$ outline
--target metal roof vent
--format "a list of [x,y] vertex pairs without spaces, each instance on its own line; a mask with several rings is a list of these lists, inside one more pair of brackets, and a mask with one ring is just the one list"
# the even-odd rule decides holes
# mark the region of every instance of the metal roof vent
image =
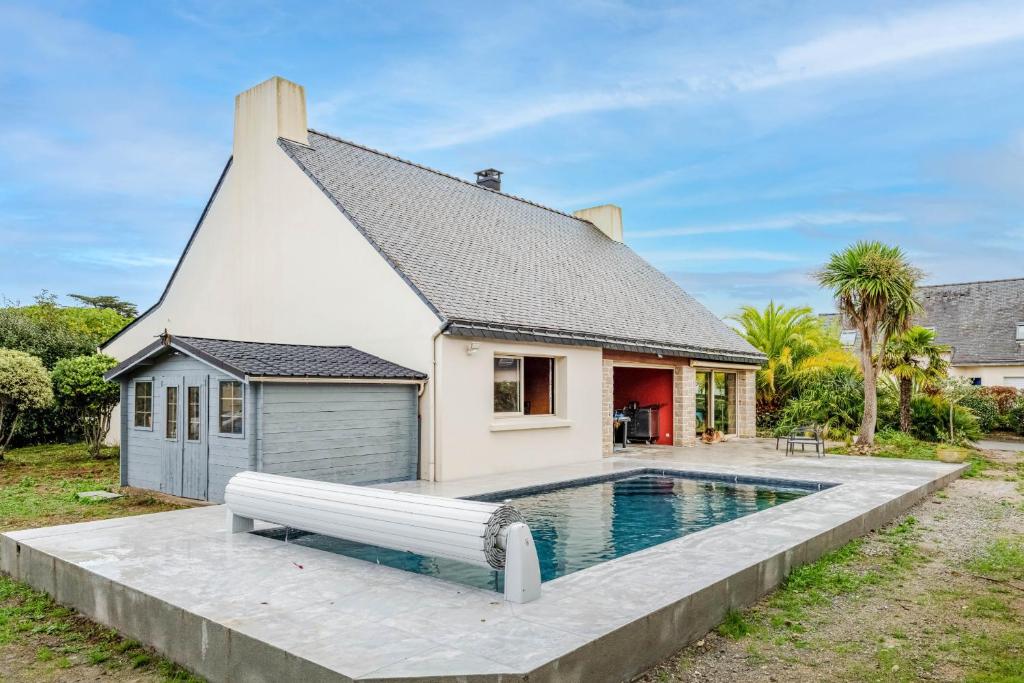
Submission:
[[501,191],[501,178],[502,172],[492,168],[476,171],[476,183],[480,186],[497,191]]

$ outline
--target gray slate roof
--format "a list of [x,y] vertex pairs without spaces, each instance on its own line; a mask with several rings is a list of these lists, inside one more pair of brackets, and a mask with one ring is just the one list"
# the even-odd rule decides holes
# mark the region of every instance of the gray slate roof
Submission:
[[309,146],[281,139],[279,144],[450,326],[449,333],[529,338],[671,352],[697,357],[760,362],[763,356],[717,317],[625,245],[610,239],[587,221],[311,130]]
[[996,364],[1024,364],[1024,347],[1015,340],[1016,324],[1024,321],[1024,278],[963,283],[922,287],[919,292],[925,313],[918,324],[934,327],[939,341],[953,347],[952,364],[957,365]]
[[[952,347],[952,364],[962,366],[1024,364],[1024,346],[1016,341],[1016,324],[1024,321],[1024,278],[923,286],[917,290],[924,312],[914,319],[914,324],[934,328],[938,342]],[[822,318],[831,321],[838,314],[822,314]]]
[[166,335],[109,371],[105,376],[109,379],[113,379],[152,357],[172,348],[194,356],[238,378],[259,377],[289,378],[382,379],[420,380],[427,378],[424,374],[395,364],[349,346],[321,346],[238,341]]

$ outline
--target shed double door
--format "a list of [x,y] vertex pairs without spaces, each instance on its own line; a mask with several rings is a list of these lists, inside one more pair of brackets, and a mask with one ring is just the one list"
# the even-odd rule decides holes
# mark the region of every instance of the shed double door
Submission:
[[162,383],[159,399],[162,403],[164,447],[163,468],[161,482],[161,490],[170,494],[195,499],[207,499],[209,467],[208,377],[204,375],[186,375],[181,377],[167,378]]

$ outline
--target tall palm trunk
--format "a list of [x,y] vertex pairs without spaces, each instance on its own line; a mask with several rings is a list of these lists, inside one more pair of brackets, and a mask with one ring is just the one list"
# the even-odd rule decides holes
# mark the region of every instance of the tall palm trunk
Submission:
[[899,399],[900,425],[901,432],[909,433],[911,424],[911,411],[912,379],[903,377],[905,378],[900,378],[899,385],[900,394]]
[[864,407],[861,425],[858,438],[858,445],[873,445],[877,418],[877,389],[876,385],[877,375],[873,359],[871,334],[874,330],[869,326],[863,326],[861,330],[861,362],[864,379]]

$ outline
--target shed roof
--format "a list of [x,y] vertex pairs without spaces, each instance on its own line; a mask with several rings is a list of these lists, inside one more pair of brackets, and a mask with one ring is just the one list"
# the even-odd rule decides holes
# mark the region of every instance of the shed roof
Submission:
[[624,244],[607,237],[591,223],[562,212],[312,130],[308,146],[282,139],[278,143],[449,326],[449,334],[549,340],[749,363],[762,363],[764,356],[674,282]]
[[307,379],[313,378],[365,380],[369,381],[398,380],[418,381],[426,379],[425,374],[404,367],[349,346],[322,346],[226,340],[165,334],[155,341],[106,373],[106,379],[114,379],[143,364],[169,349],[174,349],[197,358],[212,366],[244,381],[263,378],[284,378]]

